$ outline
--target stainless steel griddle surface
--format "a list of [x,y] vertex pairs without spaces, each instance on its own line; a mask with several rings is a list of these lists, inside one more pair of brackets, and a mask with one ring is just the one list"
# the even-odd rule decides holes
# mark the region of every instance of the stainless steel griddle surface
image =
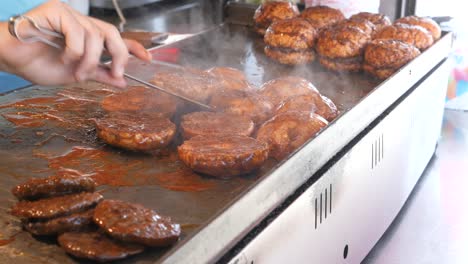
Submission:
[[[103,185],[99,188],[105,197],[140,203],[172,218],[182,224],[183,236],[175,247],[181,246],[187,238],[194,235],[245,192],[270,174],[275,168],[275,162],[270,161],[257,173],[227,180],[220,180],[189,173],[174,173],[184,167],[173,153],[162,157],[130,153],[106,146],[96,138],[91,119],[103,115],[98,103],[102,97],[114,92],[115,88],[94,84],[78,84],[67,87],[48,87],[32,86],[0,97],[0,163],[0,263],[67,263],[86,262],[69,257],[56,244],[54,239],[38,239],[21,230],[18,219],[8,215],[8,210],[15,201],[10,191],[13,186],[32,177],[42,177],[66,170],[74,170],[84,173],[92,173]],[[297,67],[282,66],[264,56],[262,39],[247,28],[239,26],[226,25],[174,44],[152,50],[155,58],[169,60],[180,65],[205,69],[215,66],[227,66],[242,69],[252,83],[259,86],[264,82],[281,76],[294,75],[306,78],[313,82],[322,93],[333,100],[344,114],[376,87],[380,83],[363,74],[338,74],[326,71],[318,63]],[[159,70],[169,70],[165,67],[152,65],[131,59],[128,72],[148,80]],[[169,249],[152,249],[141,255],[124,260],[117,263],[154,263]]]

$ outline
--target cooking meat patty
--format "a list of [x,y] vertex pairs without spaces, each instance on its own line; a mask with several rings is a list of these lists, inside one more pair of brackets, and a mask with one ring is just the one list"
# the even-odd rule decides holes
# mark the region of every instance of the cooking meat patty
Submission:
[[333,28],[346,27],[356,27],[363,31],[365,33],[369,35],[373,35],[376,30],[376,26],[374,24],[367,20],[355,20],[345,19],[347,20],[343,20],[334,25]]
[[112,115],[95,120],[98,137],[108,144],[114,146],[133,151],[144,151],[142,152],[157,150],[164,148],[171,142],[175,135],[176,129],[175,124],[165,117],[148,115],[132,115],[120,113],[114,113]]
[[35,235],[54,235],[61,234],[67,232],[72,232],[85,230],[89,228],[93,222],[92,219],[94,213],[93,209],[86,211],[72,214],[42,221],[28,221],[23,224],[24,228],[29,232]]
[[359,13],[351,16],[349,20],[365,20],[370,22],[375,25],[377,31],[383,27],[392,24],[391,21],[386,15],[374,13],[365,12],[361,12]]
[[156,212],[139,204],[134,204],[117,200],[105,200],[96,207],[93,219],[96,224],[110,236],[121,241],[136,243],[152,247],[160,247],[172,245],[177,241],[181,233],[180,225],[175,223],[168,217],[158,215]]
[[345,17],[341,11],[327,6],[312,6],[314,7],[309,7],[303,10],[299,17],[306,19],[311,22],[314,27],[318,30],[331,26],[345,19]]
[[188,68],[181,70],[176,70],[169,72],[160,72],[156,74],[150,82],[165,89],[197,101],[204,102],[208,102],[211,96],[216,92],[220,85],[219,80],[207,72],[196,69]]
[[92,192],[95,190],[96,184],[92,178],[67,174],[57,176],[52,176],[45,178],[34,178],[27,181],[14,187],[12,190],[13,195],[20,200],[33,200],[41,198],[58,196],[72,193],[87,192]]
[[420,26],[411,25],[407,24],[397,24],[384,27],[374,34],[374,39],[388,39],[399,40],[406,43],[413,45],[417,48],[421,50],[425,50],[433,44],[433,39],[431,34],[424,28]]
[[310,139],[329,123],[322,116],[308,112],[285,112],[277,115],[262,125],[258,131],[257,135],[257,139],[268,144],[270,151],[270,156],[279,161],[283,159]]
[[371,39],[371,36],[359,28],[352,26],[341,26],[339,27],[333,27],[328,30],[323,31],[319,36],[316,45],[316,50],[319,56],[319,60],[322,65],[323,66],[330,70],[339,71],[349,71],[356,72],[360,70],[362,66],[362,55],[365,47]]
[[441,36],[441,29],[439,25],[432,19],[428,17],[408,16],[406,17],[400,18],[395,21],[395,24],[407,24],[420,26],[424,28],[430,32],[432,36],[434,41],[439,39]]
[[321,116],[330,122],[336,118],[339,113],[336,106],[329,98],[315,94],[308,94],[304,95],[299,95],[291,97],[282,103],[277,110],[277,114],[292,111],[298,111],[311,112]]
[[307,20],[299,18],[293,18],[278,21],[271,24],[267,30],[264,37],[264,41],[266,45],[265,52],[267,56],[276,60],[283,64],[288,64],[292,65],[297,64],[302,64],[310,62],[314,60],[315,56],[313,49],[315,41],[316,31],[315,29]]
[[285,76],[287,77],[282,77],[271,80],[263,84],[260,89],[259,93],[264,96],[277,107],[285,100],[292,96],[306,94],[319,94],[318,90],[315,87],[312,83],[305,79],[300,77],[292,76]]
[[63,234],[58,237],[58,243],[66,252],[76,257],[89,259],[101,262],[117,260],[140,253],[144,250],[144,246],[134,244],[130,244],[118,242],[108,237],[104,234],[97,232],[69,232]]
[[125,112],[136,113],[149,112],[160,113],[164,116],[170,118],[172,117],[176,110],[177,101],[171,96],[167,94],[141,86],[131,86],[125,91],[107,96],[101,102],[101,107],[108,112]]
[[209,137],[201,136],[195,136],[178,147],[178,153],[181,160],[194,171],[220,178],[227,178],[248,173],[260,168],[268,158],[268,148],[267,144],[250,137],[237,135],[235,136],[228,136]]
[[221,89],[224,90],[252,90],[256,88],[253,85],[249,83],[244,73],[237,69],[229,67],[213,67],[209,69],[208,68],[207,72],[212,75],[220,81]]
[[211,136],[230,135],[238,135],[249,136],[252,134],[255,127],[254,122],[247,117],[230,113],[214,112],[193,112],[183,116],[180,126],[183,133],[184,139],[189,139],[195,136],[199,135],[211,137]]
[[21,201],[17,203],[12,207],[11,212],[12,215],[22,218],[43,219],[47,219],[67,215],[78,212],[83,211],[92,207],[99,203],[103,198],[103,196],[97,192],[93,193],[87,193],[83,193],[66,195],[57,197],[47,198],[36,201]]
[[381,40],[377,39],[370,42],[366,48],[364,55],[364,62],[363,69],[370,74],[378,78],[383,79],[387,78],[404,65],[419,55],[420,51],[412,45],[396,40]]
[[299,11],[296,4],[294,4],[288,1],[269,1],[260,5],[256,10],[253,18],[254,20],[254,29],[258,34],[264,35],[267,29],[273,22],[285,19],[297,17],[299,15]]
[[223,112],[244,116],[249,118],[257,125],[262,123],[266,120],[271,116],[273,110],[273,106],[271,102],[265,97],[254,92],[243,91],[235,90],[231,90],[220,93],[214,95],[211,100],[210,105]]

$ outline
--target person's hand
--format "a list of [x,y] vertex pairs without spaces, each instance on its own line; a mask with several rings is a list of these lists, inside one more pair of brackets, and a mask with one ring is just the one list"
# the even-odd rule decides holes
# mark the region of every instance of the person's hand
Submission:
[[[0,69],[20,76],[35,83],[43,85],[58,85],[92,80],[116,86],[122,87],[126,85],[123,74],[130,53],[143,60],[151,60],[151,55],[137,41],[122,39],[117,29],[112,25],[90,17],[82,15],[67,5],[57,0],[51,0],[24,14],[34,19],[41,26],[64,35],[63,51],[42,43],[22,43],[11,36],[8,31],[6,23],[0,23]],[[100,57],[105,47],[112,58],[112,63],[110,69],[99,67]],[[26,37],[33,29],[26,20],[20,24],[19,32]],[[52,39],[55,43],[58,39]]]

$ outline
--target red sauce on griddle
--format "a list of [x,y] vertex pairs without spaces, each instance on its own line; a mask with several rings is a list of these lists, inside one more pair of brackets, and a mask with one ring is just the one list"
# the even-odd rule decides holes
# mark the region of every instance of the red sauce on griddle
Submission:
[[8,104],[0,105],[0,109],[5,108],[48,108],[50,107],[46,104],[51,104],[56,101],[59,97],[38,97],[36,98],[32,98],[26,99],[12,103]]
[[8,239],[0,239],[0,246],[4,246],[9,244],[13,242],[14,240],[15,242],[15,238],[13,237],[12,237]]
[[145,167],[143,161],[137,159],[123,162],[117,162],[112,159],[113,154],[99,149],[84,147],[73,147],[70,151],[61,156],[53,157],[48,157],[42,154],[40,157],[48,159],[49,168],[55,169],[57,174],[64,173],[72,173],[92,177],[98,185],[106,185],[122,187],[125,186],[134,186],[157,185],[170,190],[193,192],[206,190],[214,187],[214,181],[203,177],[195,173],[178,162],[176,154],[171,152],[164,160],[171,163],[175,170],[170,172],[152,172]]
[[159,173],[154,175],[156,179],[160,186],[170,190],[179,191],[193,192],[202,191],[212,188],[214,186],[214,182],[203,178],[199,175],[195,173],[191,170],[187,168],[183,168],[174,172],[164,173]]

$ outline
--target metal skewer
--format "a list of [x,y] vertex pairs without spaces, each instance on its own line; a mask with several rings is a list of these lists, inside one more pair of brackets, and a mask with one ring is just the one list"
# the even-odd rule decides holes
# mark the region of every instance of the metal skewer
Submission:
[[[63,34],[56,32],[50,30],[42,27],[35,22],[32,18],[24,15],[14,16],[15,17],[10,18],[9,23],[9,31],[12,36],[25,43],[42,42],[48,45],[58,49],[63,49],[62,46],[39,35],[25,38],[21,37],[18,31],[18,26],[21,21],[26,20],[32,25],[41,33],[45,35],[53,37],[62,39],[64,38]],[[205,104],[181,95],[167,90],[163,88],[140,79],[134,76],[124,72],[124,77],[131,80],[135,81],[146,86],[147,87],[158,90],[165,93],[204,108],[210,110],[213,108]],[[109,68],[109,65],[105,64],[100,64],[100,66],[105,68]],[[158,63],[153,60],[151,63]]]

